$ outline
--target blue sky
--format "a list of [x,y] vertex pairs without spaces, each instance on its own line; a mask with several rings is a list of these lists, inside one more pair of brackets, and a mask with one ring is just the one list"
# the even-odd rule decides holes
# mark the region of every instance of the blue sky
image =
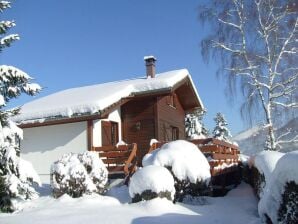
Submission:
[[[219,111],[225,114],[233,135],[246,127],[240,117],[238,104],[230,104],[224,93],[225,84],[223,80],[217,79],[215,75],[216,64],[212,63],[208,65],[204,63],[200,54],[200,40],[206,35],[207,29],[202,28],[197,19],[198,7],[203,1],[153,0],[149,1],[135,0],[68,0],[45,0],[41,1],[27,0],[15,0],[11,8],[1,15],[2,19],[14,19],[17,25],[12,31],[21,35],[21,40],[0,54],[0,64],[13,65],[23,70],[35,78],[38,83],[45,88],[37,98],[63,89],[142,76],[146,73],[143,59],[144,55],[154,55],[158,60],[156,65],[157,73],[183,68],[187,68],[191,74],[204,104],[208,111],[205,121],[208,128],[213,129],[214,125],[213,117]],[[11,107],[33,99],[28,97],[22,97],[12,103]]]

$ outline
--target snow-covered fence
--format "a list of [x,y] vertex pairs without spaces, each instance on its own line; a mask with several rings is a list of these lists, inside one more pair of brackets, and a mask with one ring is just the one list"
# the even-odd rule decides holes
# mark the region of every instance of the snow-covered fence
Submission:
[[133,143],[134,144],[127,144],[115,146],[110,145],[112,146],[93,147],[93,151],[94,151],[98,152],[100,157],[106,166],[109,172],[109,176],[111,177],[116,176],[122,176],[129,177],[136,171],[137,165],[137,144]]
[[211,174],[210,173],[210,167],[208,162],[204,155],[197,149],[196,145],[184,140],[176,140],[162,145],[160,149],[152,151],[152,152],[144,157],[142,162],[144,167],[150,166],[152,165],[157,166],[161,166],[167,168],[172,174],[174,179],[176,192],[174,201],[182,201],[188,195],[194,197],[209,194],[209,190],[208,186],[210,181]]
[[[215,176],[234,171],[237,167],[240,161],[239,156],[240,152],[238,146],[229,143],[213,138],[209,138],[205,139],[201,139],[189,140],[193,143],[198,146],[199,149],[208,159],[210,166],[211,176]],[[148,152],[149,153],[160,147],[167,142],[154,142],[149,149]]]
[[[204,139],[198,139],[190,140],[190,142],[194,143],[198,148],[205,156],[208,160],[210,166],[211,178],[211,182],[214,188],[220,185],[221,190],[225,190],[227,186],[232,184],[236,184],[240,182],[239,166],[240,160],[239,156],[240,152],[238,146],[218,139],[212,138],[208,138]],[[150,153],[155,150],[159,148],[167,142],[153,142],[151,146],[148,151]]]

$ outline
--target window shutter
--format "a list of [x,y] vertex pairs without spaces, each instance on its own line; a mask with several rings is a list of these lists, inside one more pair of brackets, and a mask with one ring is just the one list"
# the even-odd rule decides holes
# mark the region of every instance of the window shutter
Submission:
[[112,145],[112,141],[111,128],[111,122],[107,121],[102,121],[102,146],[105,146]]

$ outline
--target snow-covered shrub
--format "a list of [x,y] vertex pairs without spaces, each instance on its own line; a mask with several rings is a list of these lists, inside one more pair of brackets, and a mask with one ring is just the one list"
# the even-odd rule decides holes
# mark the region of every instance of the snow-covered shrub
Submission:
[[254,156],[250,158],[249,163],[250,166],[252,170],[252,183],[251,183],[258,197],[261,198],[263,195],[263,193],[266,183],[268,183],[272,173],[278,161],[284,154],[279,152],[273,151],[263,151]]
[[258,207],[261,218],[265,221],[269,220],[273,223],[283,223],[285,224],[298,223],[298,158],[298,151],[292,151],[294,152],[287,153],[279,159],[266,187],[265,188],[263,196],[260,201]]
[[81,154],[70,153],[65,154],[57,161],[52,164],[51,171],[51,186],[53,190],[53,196],[57,198],[66,193],[72,197],[79,197],[85,194],[89,194],[93,192],[98,193],[102,193],[106,190],[106,186],[108,178],[108,172],[105,166],[99,157],[97,153],[93,152],[85,152]]
[[210,172],[210,167],[208,161],[196,145],[187,141],[181,140],[177,140],[163,145],[161,148],[156,150],[151,153],[146,155],[143,159],[143,166],[153,165],[162,166],[168,168],[174,177],[176,193],[175,196],[175,201],[181,201],[185,195],[189,194],[193,196],[199,196],[204,191],[205,191],[209,183],[211,175]]
[[154,166],[150,165],[138,170],[131,178],[129,185],[129,193],[132,199],[133,203],[145,200],[150,200],[157,197],[162,198],[166,198],[169,200],[173,201],[175,192],[173,176],[171,174],[166,168],[158,166]]

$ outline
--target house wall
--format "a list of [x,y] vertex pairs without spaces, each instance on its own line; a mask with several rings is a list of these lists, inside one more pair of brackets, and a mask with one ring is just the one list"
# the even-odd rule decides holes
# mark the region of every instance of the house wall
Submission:
[[121,113],[121,109],[120,107],[110,113],[107,119],[98,120],[94,120],[93,123],[93,145],[94,147],[98,147],[102,146],[102,136],[101,132],[102,130],[102,126],[101,122],[102,120],[107,121],[113,121],[118,123],[119,137],[119,141],[123,140],[122,139],[122,130]]
[[176,94],[173,95],[174,99],[174,103],[175,107],[172,105],[169,99],[169,96],[162,96],[157,98],[157,104],[158,134],[158,138],[156,138],[160,141],[171,141],[172,139],[172,127],[177,127],[179,130],[179,139],[185,139],[185,112]]
[[76,123],[71,123],[65,124],[44,126],[31,128],[27,128],[23,129],[24,134],[24,138],[21,142],[21,157],[31,162],[39,175],[40,175],[43,182],[49,182],[49,178],[50,168],[51,164],[64,154],[70,152],[79,153],[87,151],[87,122],[78,122]]
[[[128,143],[137,143],[138,147],[138,156],[140,162],[141,158],[147,153],[149,146],[150,140],[155,137],[155,113],[156,97],[144,97],[144,98],[132,100],[125,104],[121,107],[122,115],[122,120],[123,140]],[[137,127],[139,124],[139,130]]]

